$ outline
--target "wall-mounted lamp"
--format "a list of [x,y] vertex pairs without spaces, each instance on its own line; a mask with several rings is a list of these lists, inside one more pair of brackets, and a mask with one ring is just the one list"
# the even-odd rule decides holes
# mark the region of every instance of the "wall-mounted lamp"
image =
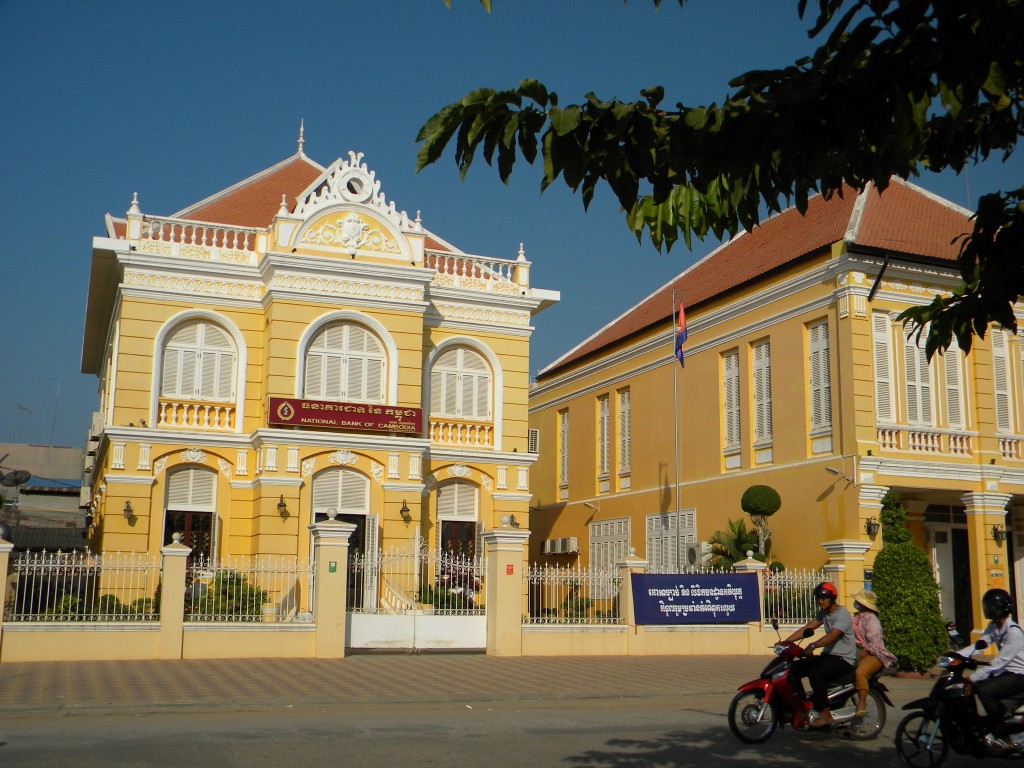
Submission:
[[85,525],[87,531],[92,527],[94,520],[94,515],[91,509],[85,513],[84,519]]
[[123,510],[123,513],[126,520],[131,520],[133,516],[133,509],[130,500],[126,500]]
[[277,505],[277,510],[279,514],[282,518],[286,518],[288,515],[288,509],[285,501],[281,493],[279,501]]
[[868,536],[872,537],[876,536],[879,531],[881,526],[876,517],[873,516],[868,518],[865,524],[865,529]]
[[1007,534],[1004,525],[998,524],[992,527],[993,538],[997,544],[1001,544],[1005,541]]
[[409,507],[408,507],[405,499],[403,499],[402,507],[399,510],[402,518],[406,526],[410,524],[412,519]]

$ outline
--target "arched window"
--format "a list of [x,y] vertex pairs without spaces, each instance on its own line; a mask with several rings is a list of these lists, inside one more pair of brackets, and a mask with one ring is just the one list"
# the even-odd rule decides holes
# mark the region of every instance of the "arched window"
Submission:
[[478,521],[478,490],[476,486],[464,481],[450,481],[439,486],[437,492],[437,517],[440,530],[438,544],[442,553],[473,558],[480,550],[478,539],[481,533]]
[[353,524],[355,528],[349,539],[348,566],[350,573],[347,596],[349,609],[373,608],[377,606],[377,574],[375,569],[366,565],[373,562],[378,550],[378,516],[369,514],[370,494],[369,478],[356,471],[346,468],[328,468],[314,476],[312,490],[313,522],[319,522],[329,519],[328,510],[337,510],[336,520]]
[[431,369],[431,415],[481,420],[491,420],[491,399],[492,379],[490,369],[481,355],[469,348],[459,347],[442,352]]
[[318,332],[307,349],[305,360],[304,397],[337,401],[380,403],[384,402],[385,367],[385,355],[382,345],[376,337],[364,327],[351,323],[338,323],[327,326]]
[[168,340],[163,353],[161,396],[165,397],[220,401],[233,401],[235,397],[236,364],[237,356],[233,342],[225,331],[217,326],[206,322],[191,322],[177,329]]
[[174,532],[183,534],[181,543],[192,548],[191,556],[201,555],[209,558],[213,552],[214,516],[216,505],[216,472],[205,468],[187,467],[173,472],[168,476],[164,533],[164,545],[171,543]]

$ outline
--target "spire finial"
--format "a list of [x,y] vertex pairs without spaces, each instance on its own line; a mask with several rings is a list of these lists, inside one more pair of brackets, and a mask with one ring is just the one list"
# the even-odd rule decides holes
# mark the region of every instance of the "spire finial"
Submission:
[[284,194],[282,194],[281,205],[277,215],[288,215],[289,212],[287,204],[287,196]]
[[298,142],[298,154],[303,156],[304,152],[304,119],[300,119],[300,128]]
[[517,256],[517,261],[525,261],[524,243],[520,242],[519,249]]

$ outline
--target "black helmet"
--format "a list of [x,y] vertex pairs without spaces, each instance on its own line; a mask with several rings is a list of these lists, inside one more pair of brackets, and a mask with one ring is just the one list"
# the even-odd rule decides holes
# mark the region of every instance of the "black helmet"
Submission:
[[814,589],[814,599],[830,598],[834,602],[838,597],[838,591],[834,584],[826,581],[818,584]]
[[994,621],[1008,617],[1012,611],[1013,602],[1009,593],[1005,589],[997,588],[988,590],[984,595],[982,599],[983,613],[986,619]]

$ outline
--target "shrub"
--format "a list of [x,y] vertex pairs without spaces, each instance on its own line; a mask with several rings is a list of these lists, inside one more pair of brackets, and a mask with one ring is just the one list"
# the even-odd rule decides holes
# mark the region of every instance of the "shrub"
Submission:
[[562,602],[563,615],[567,618],[587,618],[591,607],[593,603],[593,599],[586,597],[571,597]]
[[919,672],[930,668],[947,646],[948,636],[939,608],[939,587],[934,578],[932,567],[927,554],[909,541],[910,535],[905,526],[906,511],[893,495],[888,494],[883,502],[883,521],[889,519],[889,537],[882,536],[887,543],[875,558],[872,585],[878,596],[879,617],[884,629],[886,646],[896,656],[898,669]]
[[771,531],[767,525],[768,518],[776,513],[781,505],[781,499],[777,491],[770,486],[762,485],[752,485],[744,492],[741,498],[741,508],[750,515],[753,524],[757,532],[758,550],[766,555],[765,559],[770,561],[771,547]]
[[[236,620],[260,621],[262,607],[268,600],[269,593],[251,584],[244,574],[233,570],[219,570],[207,589],[194,589],[201,585],[193,584],[193,590],[186,590],[185,601],[185,613],[190,613],[192,618],[213,619],[230,618]],[[190,591],[196,592],[196,597],[191,597]]]

